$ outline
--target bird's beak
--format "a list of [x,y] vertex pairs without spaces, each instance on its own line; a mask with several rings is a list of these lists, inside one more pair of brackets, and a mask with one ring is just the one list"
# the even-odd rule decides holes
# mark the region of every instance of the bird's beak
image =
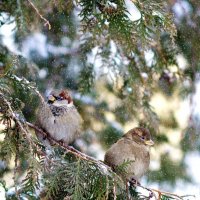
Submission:
[[56,100],[54,96],[53,95],[49,95],[48,98],[48,102],[51,103],[52,103]]
[[145,143],[146,145],[150,146],[154,145],[154,142],[150,139],[151,140],[146,140]]

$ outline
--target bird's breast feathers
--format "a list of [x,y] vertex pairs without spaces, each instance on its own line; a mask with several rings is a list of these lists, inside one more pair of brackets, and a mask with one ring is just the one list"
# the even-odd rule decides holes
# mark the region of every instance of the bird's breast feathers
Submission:
[[[80,128],[82,120],[78,112],[75,107],[76,106],[68,106],[70,107],[65,106],[61,106],[59,107],[51,105],[45,105],[48,107],[41,109],[40,113],[40,120],[43,127],[50,135],[52,137],[57,140],[62,140],[67,143],[72,142],[80,133]],[[48,114],[44,115],[44,109],[48,110]]]
[[132,177],[139,179],[147,170],[149,166],[150,158],[149,153],[149,149],[145,148],[144,146],[138,145],[138,144],[134,142],[129,140],[126,140],[123,138],[120,140],[111,147],[108,151],[105,157],[105,162],[106,160],[107,164],[113,165],[112,164],[116,165],[120,165],[127,160],[132,161],[129,165],[127,169],[128,172],[127,177],[129,179]]

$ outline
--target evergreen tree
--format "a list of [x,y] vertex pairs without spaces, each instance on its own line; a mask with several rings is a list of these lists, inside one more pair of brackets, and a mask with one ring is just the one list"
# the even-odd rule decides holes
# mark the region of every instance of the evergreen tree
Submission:
[[[1,187],[5,189],[7,199],[72,199],[76,200],[87,199],[150,199],[157,195],[161,200],[185,198],[173,194],[150,189],[146,186],[138,186],[142,191],[126,186],[119,177],[112,169],[96,158],[97,152],[92,151],[90,147],[95,144],[105,150],[118,139],[122,136],[124,127],[131,123],[140,126],[147,127],[153,135],[157,147],[170,143],[167,132],[173,129],[183,131],[176,120],[174,110],[165,116],[159,116],[151,104],[152,98],[157,94],[161,94],[168,100],[186,97],[195,91],[195,84],[199,69],[198,38],[196,29],[198,28],[197,9],[199,3],[187,2],[194,9],[189,15],[185,15],[174,24],[173,11],[173,4],[165,1],[121,0],[91,0],[67,1],[9,0],[0,3],[0,23],[1,29],[9,24],[14,25],[13,34],[15,46],[8,46],[5,42],[4,37],[1,37],[0,48],[0,134],[0,165]],[[84,120],[83,135],[80,144],[76,144],[75,148],[61,144],[57,141],[50,154],[46,153],[44,145],[40,143],[35,135],[35,130],[45,133],[34,125],[38,105],[48,91],[55,88],[66,88],[70,89],[76,105]],[[175,162],[165,151],[160,154],[160,170],[150,170],[147,176],[147,181],[174,186],[177,180],[191,181],[184,160],[185,156],[195,144],[195,149],[200,147],[197,131],[198,125],[196,118],[192,118],[181,142],[180,149],[183,154],[179,162]],[[180,68],[176,59],[179,54],[183,54],[189,63],[184,69]],[[13,178],[13,184],[9,184],[5,181],[10,173]],[[124,173],[129,162],[125,162],[120,168]],[[191,20],[196,26],[191,27]]]

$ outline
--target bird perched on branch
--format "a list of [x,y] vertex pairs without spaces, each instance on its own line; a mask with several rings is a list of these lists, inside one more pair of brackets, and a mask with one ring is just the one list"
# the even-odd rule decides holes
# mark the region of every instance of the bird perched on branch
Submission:
[[150,148],[154,143],[151,139],[151,136],[149,130],[145,128],[143,128],[137,127],[139,128],[134,128],[130,130],[120,139],[114,144],[108,150],[105,155],[104,162],[113,169],[117,173],[118,173],[117,168],[121,165],[126,162],[126,161],[130,163],[126,166],[125,173],[119,173],[123,180],[127,182],[127,181],[131,181],[133,180],[137,182],[145,173],[148,170],[150,162],[150,156],[149,152]]
[[[73,101],[67,90],[63,90],[61,91],[55,91],[51,92],[49,96],[47,97],[48,101],[47,102],[43,102],[40,106],[37,115],[37,123],[36,121],[37,126],[44,130],[50,136],[57,141],[60,141],[67,145],[71,143],[77,138],[78,138],[81,132],[81,129],[82,119],[73,103]],[[36,134],[41,141],[45,144],[44,139],[46,138],[40,133],[36,133]]]

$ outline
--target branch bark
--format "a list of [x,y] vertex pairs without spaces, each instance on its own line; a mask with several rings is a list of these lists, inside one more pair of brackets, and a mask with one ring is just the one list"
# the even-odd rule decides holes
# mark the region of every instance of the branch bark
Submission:
[[68,146],[56,140],[49,136],[49,134],[48,134],[38,127],[31,123],[27,122],[26,123],[27,125],[32,128],[39,132],[43,135],[47,137],[50,141],[51,142],[55,143],[61,147],[66,150],[66,151],[71,153],[77,157],[94,163],[101,166],[105,167],[108,171],[112,172],[112,169],[110,167],[103,163],[103,161],[96,160],[96,159],[85,154],[77,150],[73,147],[72,146]]

